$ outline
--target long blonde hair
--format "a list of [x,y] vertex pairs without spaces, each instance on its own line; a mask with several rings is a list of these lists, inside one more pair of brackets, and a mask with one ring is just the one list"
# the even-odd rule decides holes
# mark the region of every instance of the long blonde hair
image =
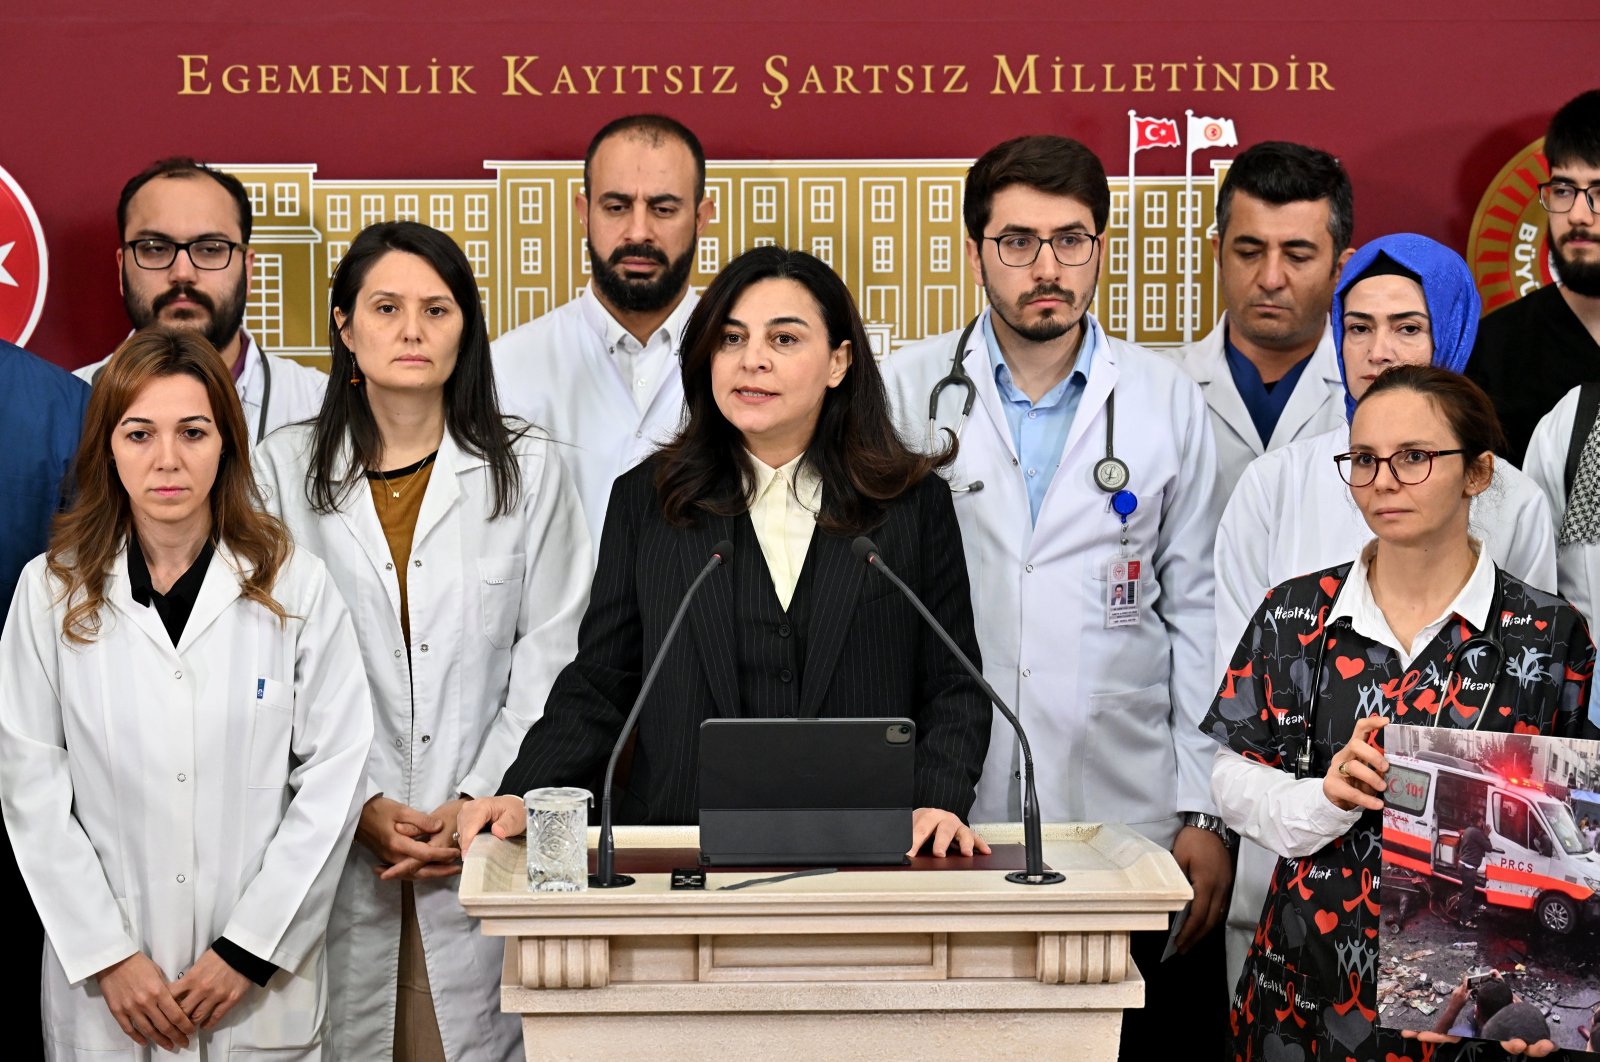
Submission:
[[48,569],[62,587],[57,600],[69,602],[61,634],[70,642],[86,644],[98,636],[107,575],[133,529],[131,501],[115,469],[110,446],[114,429],[142,391],[156,378],[187,375],[203,383],[223,442],[218,472],[208,498],[212,520],[211,542],[227,546],[248,569],[240,593],[286,622],[287,614],[270,593],[293,545],[283,523],[266,511],[249,462],[248,431],[236,390],[220,356],[205,338],[194,332],[154,326],[137,332],[124,342],[98,377],[87,407],[82,438],[72,467],[76,494],[69,509],[55,518],[47,559]]

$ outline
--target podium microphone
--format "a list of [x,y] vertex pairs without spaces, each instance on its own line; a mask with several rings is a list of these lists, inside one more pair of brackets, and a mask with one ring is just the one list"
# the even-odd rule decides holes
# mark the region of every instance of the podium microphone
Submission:
[[601,804],[601,820],[597,851],[597,872],[589,876],[589,886],[595,888],[614,888],[632,885],[636,881],[632,876],[615,874],[615,855],[612,814],[612,798],[614,773],[621,754],[690,604],[701,585],[714,569],[724,564],[731,555],[733,547],[731,541],[723,540],[714,545],[710,558],[689,586],[664,636],[655,658],[648,671],[612,751],[605,773]]
[[1042,828],[1035,789],[1033,761],[1029,744],[1020,721],[914,592],[886,565],[871,539],[861,536],[853,540],[852,549],[855,555],[884,576],[898,588],[959,661],[1013,728],[1019,740],[1024,762],[1023,813],[1026,869],[1006,874],[1006,880],[1018,884],[1037,885],[1058,884],[1065,880],[1064,875],[1044,869],[1042,853]]

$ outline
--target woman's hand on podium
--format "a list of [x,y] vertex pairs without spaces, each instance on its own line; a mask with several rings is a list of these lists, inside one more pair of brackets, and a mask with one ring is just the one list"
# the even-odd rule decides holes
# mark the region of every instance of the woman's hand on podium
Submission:
[[932,855],[936,858],[958,853],[950,851],[953,843],[961,856],[971,856],[975,852],[986,855],[991,853],[990,846],[956,815],[943,809],[924,807],[914,811],[912,844],[907,857],[914,857],[927,841]]
[[471,800],[461,806],[457,819],[457,844],[464,853],[475,836],[486,828],[497,838],[506,839],[524,834],[526,827],[526,808],[522,799],[511,794]]
[[103,999],[124,1033],[137,1044],[144,1046],[153,1043],[168,1051],[186,1048],[195,1032],[194,1024],[173,996],[159,967],[145,953],[139,952],[95,974]]

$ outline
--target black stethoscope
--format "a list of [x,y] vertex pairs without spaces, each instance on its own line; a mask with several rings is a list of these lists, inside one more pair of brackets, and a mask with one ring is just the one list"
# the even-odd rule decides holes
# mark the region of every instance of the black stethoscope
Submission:
[[[1477,730],[1496,700],[1506,659],[1504,644],[1490,632],[1499,624],[1504,612],[1504,590],[1502,573],[1496,565],[1493,591],[1488,616],[1488,622],[1483,632],[1465,640],[1452,651],[1450,669],[1445,678],[1444,691],[1448,693],[1453,678],[1465,679],[1460,670],[1462,662],[1476,651],[1491,651],[1496,659],[1493,673],[1495,677],[1469,730]],[[1331,628],[1323,632],[1317,652],[1310,697],[1304,715],[1303,734],[1289,742],[1294,762],[1294,773],[1297,780],[1310,776],[1312,764],[1312,725],[1319,705],[1321,680],[1324,673],[1325,658]],[[1436,728],[1446,709],[1442,702],[1430,725]],[[1328,606],[1329,610],[1337,600],[1337,593]]]
[[[937,445],[937,412],[943,392],[952,387],[960,387],[964,392],[960,415],[953,432],[954,439],[958,442],[976,399],[976,385],[964,367],[967,344],[982,315],[973,317],[962,331],[955,347],[949,372],[935,383],[930,391],[927,424],[927,439],[930,450]],[[1093,474],[1096,485],[1108,494],[1117,494],[1125,489],[1131,478],[1128,466],[1114,455],[1115,389],[1106,396],[1105,456],[1094,465]],[[985,487],[981,480],[976,480],[964,486],[951,486],[952,493],[977,493]]]
[[[263,385],[256,437],[257,441],[265,438],[272,386],[270,362],[266,353],[258,349],[258,358],[263,378]],[[91,387],[97,384],[106,367],[104,364],[92,374]]]

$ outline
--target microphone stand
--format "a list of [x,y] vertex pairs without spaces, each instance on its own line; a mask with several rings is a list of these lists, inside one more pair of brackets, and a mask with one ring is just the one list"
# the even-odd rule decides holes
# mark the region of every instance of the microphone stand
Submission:
[[1059,884],[1065,880],[1064,874],[1044,869],[1042,853],[1042,828],[1035,788],[1033,763],[1030,746],[1020,721],[914,592],[886,565],[873,542],[864,536],[855,539],[851,547],[856,555],[891,581],[909,601],[959,661],[1009,723],[1018,737],[1024,762],[1024,776],[1022,802],[1025,854],[1025,870],[1008,873],[1005,877],[1008,882],[1029,885]]
[[633,877],[616,873],[612,804],[613,780],[619,758],[690,604],[701,585],[714,569],[723,564],[732,551],[732,543],[725,540],[714,546],[712,555],[690,585],[669,626],[618,737],[608,762],[602,791],[600,832],[597,848],[597,871],[588,878],[589,887],[603,889],[625,887],[636,883]]

